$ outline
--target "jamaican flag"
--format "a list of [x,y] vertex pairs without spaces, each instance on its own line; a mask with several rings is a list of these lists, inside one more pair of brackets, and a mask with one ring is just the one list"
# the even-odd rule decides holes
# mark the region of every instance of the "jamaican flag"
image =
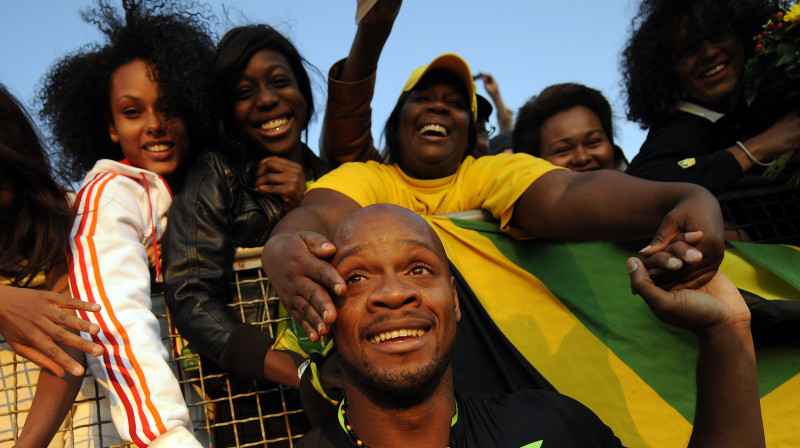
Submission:
[[[467,281],[472,292],[496,326],[514,347],[555,389],[582,402],[599,415],[628,447],[685,447],[690,435],[694,416],[697,345],[694,335],[658,322],[642,299],[631,294],[625,263],[640,247],[607,243],[542,240],[516,240],[499,231],[496,223],[469,221],[439,216],[426,216],[442,240],[451,262]],[[780,323],[783,317],[780,304],[795,311],[800,303],[800,250],[789,246],[730,243],[722,269],[746,293],[752,312],[763,309],[776,321],[763,324],[767,330],[781,328],[764,347],[757,346],[759,384],[768,447],[795,446],[800,438],[800,356],[796,320],[788,332]],[[794,340],[782,345],[781,334]]]

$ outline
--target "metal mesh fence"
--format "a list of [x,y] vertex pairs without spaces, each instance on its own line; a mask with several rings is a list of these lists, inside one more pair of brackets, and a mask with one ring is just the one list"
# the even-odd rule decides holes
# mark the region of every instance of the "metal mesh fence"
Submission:
[[[271,383],[241,380],[227,376],[212,362],[198,355],[174,329],[161,294],[153,294],[153,311],[159,318],[164,343],[170,354],[170,362],[182,387],[192,420],[195,434],[202,444],[211,448],[246,447],[292,447],[297,439],[309,428],[296,390]],[[229,306],[234,314],[274,337],[277,325],[283,323],[293,326],[293,321],[281,313],[278,299],[261,269],[260,249],[239,249],[234,267],[234,281],[231,287],[233,299]],[[82,391],[49,447],[134,447],[121,442],[112,426],[102,389],[88,372]],[[0,447],[13,446],[21,431],[32,402],[39,373],[39,367],[13,352],[5,341],[0,339],[0,431]]]
[[[204,446],[215,448],[263,446],[270,447],[290,447],[308,428],[296,391],[276,384],[237,380],[221,372],[215,364],[196,354],[174,329],[161,294],[153,294],[154,312],[160,319],[164,343],[170,354],[170,362],[182,386],[193,423],[195,434]],[[749,241],[800,245],[800,190],[776,186],[735,190],[719,195],[719,201],[729,227]],[[284,323],[293,326],[293,321],[280,313],[279,301],[261,269],[260,249],[239,249],[233,269],[235,278],[231,288],[231,310],[242,320],[257,326],[274,338],[277,325]],[[19,435],[32,402],[39,371],[36,365],[17,355],[0,338],[0,447],[13,446]],[[133,447],[116,438],[104,403],[103,389],[87,374],[83,389],[50,447]],[[486,220],[486,215],[479,210],[457,214],[462,219]]]
[[791,189],[781,185],[767,185],[769,186],[752,187],[725,192],[718,197],[726,223],[727,229],[739,233],[739,239],[755,242],[800,245],[800,189]]

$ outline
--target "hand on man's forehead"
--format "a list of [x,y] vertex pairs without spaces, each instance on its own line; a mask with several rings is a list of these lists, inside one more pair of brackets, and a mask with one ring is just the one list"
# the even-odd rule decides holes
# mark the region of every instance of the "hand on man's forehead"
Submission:
[[407,241],[419,241],[446,260],[444,249],[438,236],[422,216],[406,208],[390,204],[374,204],[361,209],[351,214],[338,225],[332,236],[331,241],[337,248],[337,253],[333,261],[334,267],[342,255],[348,252],[347,246],[351,246],[355,243],[363,243],[364,231],[382,230],[380,228],[400,227],[407,236]]

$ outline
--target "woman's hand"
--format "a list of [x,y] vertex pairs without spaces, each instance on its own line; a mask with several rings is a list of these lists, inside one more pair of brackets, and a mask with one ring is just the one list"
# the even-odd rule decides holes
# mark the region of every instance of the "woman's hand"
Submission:
[[[800,148],[800,109],[795,109],[782,117],[766,130],[759,134],[743,142],[744,145],[754,158],[764,163],[768,163],[786,153]],[[735,146],[729,149],[734,155],[745,170],[752,167],[753,163],[741,148]],[[796,161],[799,152],[794,155]]]
[[336,319],[336,311],[328,291],[334,291],[338,296],[345,292],[345,283],[337,271],[326,260],[333,256],[336,248],[323,235],[313,232],[282,233],[274,235],[269,239],[262,254],[262,264],[286,310],[302,327],[313,341],[319,340],[320,335],[329,334],[330,326]]
[[656,284],[666,289],[699,288],[711,280],[718,270],[724,255],[724,226],[718,202],[710,193],[703,189],[696,188],[678,202],[664,218],[650,244],[640,251],[645,265]]
[[392,24],[398,15],[403,0],[377,0],[373,6],[362,19],[361,23],[372,25],[373,24]]
[[260,161],[254,188],[258,191],[274,196],[281,200],[284,210],[287,212],[297,207],[301,202],[306,189],[306,183],[305,174],[302,166],[296,163],[281,157],[275,156],[265,158]]
[[77,317],[73,310],[95,312],[101,310],[99,305],[63,296],[54,292],[34,290],[0,285],[0,332],[16,353],[27,358],[41,367],[49,370],[59,377],[64,377],[65,369],[77,377],[84,374],[84,367],[59,348],[56,342],[97,357],[103,353],[103,347],[83,338],[69,330],[75,330],[95,335],[100,331],[100,327]]

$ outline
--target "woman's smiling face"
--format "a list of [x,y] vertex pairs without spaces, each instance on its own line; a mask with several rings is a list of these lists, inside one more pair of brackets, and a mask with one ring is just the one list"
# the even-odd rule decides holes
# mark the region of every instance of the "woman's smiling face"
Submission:
[[398,141],[401,152],[400,166],[407,175],[418,178],[438,178],[453,174],[461,163],[468,146],[468,135],[470,120],[470,103],[462,89],[431,76],[430,80],[424,80],[410,94],[402,107],[398,129]]
[[176,172],[189,151],[189,142],[185,123],[183,119],[178,117],[167,117],[161,109],[157,83],[152,78],[151,68],[142,60],[137,59],[116,69],[112,75],[110,98],[112,122],[109,126],[109,133],[112,140],[120,144],[123,154],[132,165],[166,177]]
[[280,155],[285,156],[300,155],[302,150],[301,135],[306,122],[307,108],[305,100],[299,89],[296,79],[285,57],[279,53],[268,49],[258,51],[252,56],[236,86],[233,112],[240,133],[267,155]]
[[706,36],[697,37],[683,36],[676,39],[674,54],[674,70],[687,99],[705,106],[721,111],[729,106],[731,96],[736,90],[743,73],[745,58],[745,53],[743,45],[731,31],[708,32]]

